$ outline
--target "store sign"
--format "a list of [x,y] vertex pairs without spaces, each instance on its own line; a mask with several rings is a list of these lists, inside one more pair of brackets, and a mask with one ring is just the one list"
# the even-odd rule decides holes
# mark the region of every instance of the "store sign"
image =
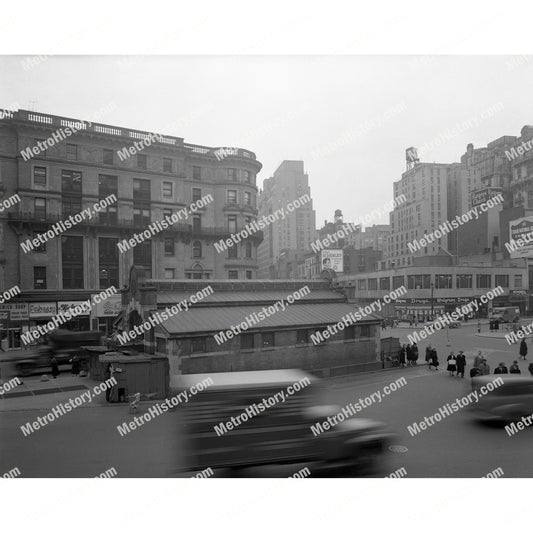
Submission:
[[489,187],[481,189],[471,192],[471,207],[475,207],[485,203],[489,200],[498,195],[502,193],[502,188]]
[[9,311],[0,311],[0,322],[9,321],[10,319],[10,315]]
[[[87,304],[87,301],[64,301],[62,302],[58,302],[58,313],[65,313],[65,312],[83,304]],[[77,316],[88,316],[90,313],[90,306],[86,305],[83,312],[77,314]]]
[[7,304],[0,304],[0,311],[6,311],[10,314],[8,320],[13,321],[24,321],[29,320],[28,305],[27,303],[11,303]]
[[40,302],[36,303],[29,303],[29,314],[30,318],[45,318],[53,316],[57,314],[57,307],[55,302]]
[[114,317],[120,313],[122,309],[122,299],[120,294],[116,295],[112,295],[105,300],[96,304],[93,308],[93,316],[99,317]]
[[530,240],[533,235],[533,217],[529,216],[514,220],[509,223],[509,228],[510,242],[505,244],[508,250],[511,258],[533,257],[533,242],[524,243],[524,246],[517,246],[516,249],[513,245],[513,241],[518,241],[518,239],[525,237]]
[[462,304],[469,303],[474,299],[467,297],[443,297],[441,298],[436,298],[436,302],[438,303],[445,304]]

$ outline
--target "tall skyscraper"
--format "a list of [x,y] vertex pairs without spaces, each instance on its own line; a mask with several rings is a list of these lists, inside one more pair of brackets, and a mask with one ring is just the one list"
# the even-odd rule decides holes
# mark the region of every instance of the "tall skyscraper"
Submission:
[[[259,218],[273,214],[278,210],[283,210],[284,216],[278,216],[274,222],[268,225],[264,230],[264,238],[262,243],[258,248],[258,277],[266,279],[270,277],[271,266],[278,262],[281,250],[309,251],[311,242],[316,239],[316,219],[311,198],[308,176],[304,171],[304,161],[285,161],[277,168],[272,177],[264,180],[258,203]],[[295,200],[301,206],[293,209]]]

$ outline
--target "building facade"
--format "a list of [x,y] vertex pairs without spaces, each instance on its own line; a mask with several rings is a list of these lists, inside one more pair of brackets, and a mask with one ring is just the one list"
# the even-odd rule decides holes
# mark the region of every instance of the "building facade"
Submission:
[[[42,300],[41,294],[48,294],[45,302],[58,304],[70,292],[85,295],[110,286],[120,289],[127,281],[130,268],[134,265],[145,270],[150,279],[252,279],[257,277],[257,249],[263,234],[259,231],[219,254],[214,246],[215,242],[228,238],[257,218],[257,194],[256,177],[262,166],[253,152],[241,149],[224,149],[188,144],[181,138],[161,135],[156,137],[147,132],[23,110],[6,114],[0,122],[0,193],[6,198],[18,193],[21,202],[0,214],[0,283],[6,288],[18,285],[23,293],[17,298],[20,304]],[[26,254],[20,245],[110,196],[116,197],[115,202]],[[117,245],[180,210],[184,210],[179,221],[122,253]],[[24,314],[26,321],[10,320],[9,329],[27,328],[32,322],[31,312]],[[47,149],[39,149],[44,141]]]
[[[271,274],[271,266],[276,264],[282,250],[292,250],[301,252],[310,250],[310,243],[316,239],[316,217],[312,202],[308,176],[304,171],[304,161],[286,161],[278,167],[271,178],[264,179],[262,191],[260,190],[258,208],[260,217],[275,213],[279,209],[284,209],[286,217],[280,217],[264,229],[264,238],[258,249],[259,278],[268,279]],[[300,207],[291,212],[286,208],[290,203],[303,198],[305,200]]]

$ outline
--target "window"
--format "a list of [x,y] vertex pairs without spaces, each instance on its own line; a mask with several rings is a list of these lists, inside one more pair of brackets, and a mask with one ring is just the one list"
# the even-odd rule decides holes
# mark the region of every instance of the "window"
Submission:
[[252,258],[252,245],[250,242],[246,242],[248,243],[245,243],[245,257],[248,259]]
[[275,344],[275,333],[273,332],[264,332],[266,333],[262,333],[262,346],[265,347],[273,347]]
[[251,206],[252,204],[252,196],[250,192],[246,191],[244,193],[244,201],[245,205]]
[[301,330],[297,330],[297,344],[308,344],[309,342],[309,331],[305,329]]
[[229,270],[228,273],[228,279],[238,279],[238,271],[236,270]]
[[144,201],[149,202],[151,199],[150,181],[143,179],[133,179],[133,195],[134,201]]
[[[404,276],[393,276],[393,289],[397,289],[403,286],[404,286],[405,281],[404,280]],[[365,281],[363,280],[358,280],[361,281]]]
[[228,190],[227,193],[227,203],[230,204],[237,204],[237,191],[235,190]]
[[373,290],[377,290],[377,279],[375,278],[372,278],[368,279],[368,290],[372,291]]
[[163,158],[163,171],[166,172],[171,173],[172,171],[172,159],[168,158]]
[[61,238],[62,260],[63,289],[84,289],[84,240],[82,236],[71,236],[63,235]]
[[80,195],[82,191],[82,172],[63,170],[61,174],[62,180],[62,193],[74,193]]
[[38,266],[34,267],[34,289],[45,289],[47,288],[46,277],[46,267],[41,267]]
[[164,252],[165,256],[174,256],[175,254],[175,244],[174,240],[171,236],[170,238],[165,238],[164,241]]
[[456,288],[472,288],[472,275],[460,274],[459,273],[456,277]]
[[68,143],[66,145],[66,159],[69,160],[76,160],[78,159],[77,150],[77,145]]
[[99,264],[99,277],[100,289],[108,288],[112,286],[119,287],[119,251],[117,247],[118,238],[108,237],[99,237],[98,242]]
[[137,168],[142,169],[146,169],[147,167],[147,156],[144,154],[137,154]]
[[325,344],[327,339],[323,336],[324,332],[328,329],[326,328],[317,328],[312,335],[316,341],[317,342],[313,341],[314,344]]
[[[46,242],[41,244],[40,245],[33,248],[33,253],[46,253]],[[33,239],[37,238],[39,234],[38,232],[33,232]]]
[[172,199],[173,197],[173,182],[163,181],[162,186],[162,190],[163,198]]
[[435,288],[438,289],[451,289],[453,288],[452,283],[452,275],[450,274],[436,274],[435,277]]
[[193,338],[191,341],[191,353],[201,353],[206,352],[206,337],[200,337],[198,338]]
[[156,340],[156,352],[161,353],[166,353],[166,340],[165,338],[157,337]]
[[366,291],[367,289],[366,279],[360,279],[358,280],[357,281],[357,286],[358,290]]
[[152,252],[151,241],[145,241],[133,247],[133,262],[134,266],[144,267],[147,272],[149,277],[151,276],[152,260]]
[[495,275],[495,283],[496,287],[500,286],[503,288],[508,288],[509,286],[509,276],[507,275]]
[[240,335],[241,339],[241,350],[250,350],[254,349],[254,334],[244,334],[244,333]]
[[193,172],[193,179],[196,180],[201,180],[201,167],[197,166],[193,166],[192,168]]
[[193,188],[192,191],[192,201],[195,202],[201,199],[201,189],[199,188]]
[[194,241],[193,246],[193,258],[195,258],[197,259],[202,257],[202,243],[199,241]]
[[228,259],[237,259],[238,257],[238,251],[237,246],[231,246],[229,247],[228,248],[228,256],[227,254]]
[[370,337],[371,335],[370,325],[364,325],[360,326],[360,337]]
[[44,198],[34,198],[34,213],[36,218],[39,219],[46,219],[46,199]]
[[139,226],[145,226],[150,224],[150,210],[148,209],[134,208],[133,213],[134,214],[133,219],[134,225]]
[[192,222],[193,220],[193,231],[196,231],[194,232],[200,231],[202,226],[202,222],[201,215],[197,214],[196,213],[193,217]]
[[37,166],[33,168],[33,179],[34,187],[39,188],[47,188],[47,171],[46,167]]
[[164,275],[165,279],[175,279],[175,269],[173,268],[165,268]]
[[246,273],[246,279],[253,279],[253,271],[249,270],[246,270],[245,275]]
[[228,170],[227,168],[228,175],[228,179],[232,181],[237,181],[237,172],[235,168],[229,168]]
[[355,326],[351,325],[353,326],[349,326],[344,329],[344,339],[347,340],[351,340],[355,339]]
[[514,288],[517,289],[521,289],[523,288],[522,283],[522,276],[521,274],[517,274],[515,275],[514,276]]
[[388,277],[384,277],[386,278],[380,278],[379,280],[380,290],[390,290],[390,278]]
[[109,149],[103,149],[103,163],[113,165],[114,163],[114,151]]
[[476,282],[477,288],[491,288],[491,275],[489,274],[478,274],[476,277]]
[[244,171],[243,172],[243,177],[245,182],[247,183],[251,183],[251,172],[246,170]]
[[228,215],[228,231],[231,233],[236,233],[237,231],[237,215]]
[[173,213],[172,209],[163,209],[163,217],[164,219],[169,218],[171,217]]
[[431,275],[408,275],[408,289],[429,289],[431,285]]

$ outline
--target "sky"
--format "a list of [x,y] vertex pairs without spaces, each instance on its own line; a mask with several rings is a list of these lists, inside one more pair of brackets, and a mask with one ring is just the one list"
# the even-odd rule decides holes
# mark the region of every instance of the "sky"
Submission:
[[[0,56],[0,108],[21,108],[87,120],[99,115],[97,122],[184,137],[185,142],[210,146],[236,146],[254,151],[263,168],[258,176],[258,185],[272,174],[283,160],[303,160],[308,176],[319,228],[325,219],[332,220],[335,209],[342,209],[345,221],[357,222],[366,214],[392,200],[393,182],[399,180],[405,169],[405,149],[411,146],[419,147],[422,161],[446,163],[459,160],[469,142],[478,148],[503,135],[519,135],[523,125],[532,123],[530,93],[533,80],[532,56],[427,56],[54,56],[38,58],[32,68],[24,69],[23,60],[31,56]],[[385,215],[378,223],[388,223]]]

